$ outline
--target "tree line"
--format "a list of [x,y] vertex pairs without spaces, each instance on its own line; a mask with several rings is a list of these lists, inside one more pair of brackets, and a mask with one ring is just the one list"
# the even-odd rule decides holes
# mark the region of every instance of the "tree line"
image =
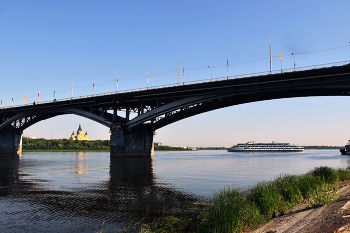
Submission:
[[22,151],[36,151],[55,150],[59,151],[83,150],[81,151],[93,150],[110,151],[110,140],[97,140],[83,141],[64,139],[45,139],[41,138],[37,139],[33,139],[24,137],[22,139]]
[[[22,151],[110,151],[110,140],[95,140],[83,141],[64,139],[47,139],[41,138],[35,139],[24,137],[22,139]],[[155,151],[175,151],[192,150],[189,148],[178,147],[164,146],[159,146],[155,145],[154,148]]]

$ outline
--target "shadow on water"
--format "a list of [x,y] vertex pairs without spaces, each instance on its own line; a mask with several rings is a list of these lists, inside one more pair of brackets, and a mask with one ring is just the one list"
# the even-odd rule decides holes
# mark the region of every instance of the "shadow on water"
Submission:
[[108,187],[106,195],[114,201],[108,203],[107,209],[115,209],[115,212],[129,213],[130,217],[138,219],[156,217],[163,209],[180,208],[184,203],[193,202],[197,200],[193,195],[173,189],[163,187],[155,183],[151,158],[139,157],[141,158],[111,158],[110,169],[110,179],[106,186]]
[[[87,187],[67,190],[51,190],[42,184],[28,181],[24,182],[19,174],[22,165],[20,156],[9,155],[0,157],[0,200],[5,199],[9,204],[21,203],[21,210],[11,212],[10,207],[4,204],[0,207],[5,209],[0,217],[0,229],[10,232],[16,232],[19,227],[27,232],[33,232],[39,229],[46,231],[48,226],[51,232],[64,232],[68,230],[91,232],[99,230],[104,221],[106,227],[120,229],[134,221],[148,221],[155,217],[160,216],[165,209],[178,208],[185,204],[197,201],[194,195],[157,184],[153,172],[153,159],[142,157],[127,158],[121,157],[110,157],[109,179],[101,182],[91,184]],[[11,221],[19,212],[22,220],[20,224],[16,221]]]
[[14,192],[14,188],[13,184],[18,184],[19,178],[18,172],[19,164],[19,155],[15,154],[1,154],[0,157],[0,196],[6,196]]
[[5,197],[9,195],[13,195],[17,196],[23,193],[27,193],[31,190],[36,189],[34,188],[39,185],[24,180],[20,178],[26,175],[24,174],[20,174],[20,170],[21,156],[17,154],[1,154],[0,157],[0,197]]

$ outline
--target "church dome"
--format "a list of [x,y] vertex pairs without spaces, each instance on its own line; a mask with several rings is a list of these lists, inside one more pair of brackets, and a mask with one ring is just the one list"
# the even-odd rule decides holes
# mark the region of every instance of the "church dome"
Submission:
[[79,127],[77,131],[82,131],[81,124],[82,123],[79,123]]
[[79,140],[84,140],[88,141],[89,139],[87,131],[86,132],[84,136],[82,128],[81,125],[81,123],[79,123],[79,126],[75,136],[74,131],[73,129],[73,133],[71,135],[70,140],[76,140],[81,141]]

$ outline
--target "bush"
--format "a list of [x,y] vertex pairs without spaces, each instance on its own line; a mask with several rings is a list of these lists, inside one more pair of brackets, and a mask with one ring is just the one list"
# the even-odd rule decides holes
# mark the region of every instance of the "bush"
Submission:
[[219,192],[215,194],[214,201],[212,205],[203,215],[205,220],[206,220],[202,227],[201,231],[212,232],[241,232],[250,229],[256,228],[259,224],[264,222],[265,218],[260,214],[259,210],[255,205],[255,204],[246,199],[242,192],[236,189],[226,188]]
[[282,202],[281,197],[282,197],[279,192],[279,191],[273,182],[261,182],[251,188],[250,192],[248,196],[249,200],[257,205],[261,213],[270,217],[277,215],[282,206]]
[[338,173],[339,179],[341,181],[345,180],[346,179],[350,179],[350,173],[349,168],[345,169],[346,168],[339,168],[335,171]]
[[320,177],[316,177],[311,175],[312,174],[306,174],[299,176],[299,179],[298,188],[304,200],[308,199],[312,194],[313,192],[313,190],[317,189],[317,186],[321,186],[322,185],[322,181]]
[[317,186],[316,189],[314,189],[306,202],[312,206],[318,207],[330,204],[336,201],[339,197],[337,193],[337,189],[333,189],[333,187],[331,184],[323,183],[322,184]]
[[[198,232],[246,232],[254,229],[272,217],[301,202],[307,203],[313,206],[323,206],[335,202],[338,198],[337,191],[337,187],[339,179],[346,179],[350,177],[350,171],[347,169],[334,169],[327,167],[318,167],[306,174],[302,175],[293,175],[285,174],[278,177],[273,182],[261,182],[244,192],[237,189],[226,188],[214,195],[214,199],[212,205],[201,213],[199,217],[200,223],[198,227]],[[163,220],[157,224],[161,229],[155,227],[150,231],[150,228],[144,228],[142,232],[181,232],[184,230],[178,219],[168,219],[167,221]]]
[[275,181],[276,186],[279,191],[283,197],[284,201],[287,202],[287,207],[289,207],[302,201],[303,197],[299,188],[300,183],[299,181],[300,177],[295,175],[293,175],[285,174],[278,177]]
[[328,183],[331,184],[337,184],[335,183],[339,182],[339,178],[338,174],[335,170],[335,169],[325,166],[320,166],[322,167],[316,167],[313,171],[312,169],[311,173],[313,176],[317,176],[324,180]]

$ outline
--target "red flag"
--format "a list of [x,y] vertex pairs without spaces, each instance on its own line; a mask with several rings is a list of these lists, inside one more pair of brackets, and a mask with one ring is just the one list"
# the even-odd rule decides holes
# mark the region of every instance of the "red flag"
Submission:
[[92,88],[92,92],[94,92],[94,84],[93,82]]
[[38,102],[39,100],[39,92],[38,94]]
[[2,105],[2,99],[1,101],[1,107]]
[[183,69],[183,78],[185,78],[184,71],[184,66]]

